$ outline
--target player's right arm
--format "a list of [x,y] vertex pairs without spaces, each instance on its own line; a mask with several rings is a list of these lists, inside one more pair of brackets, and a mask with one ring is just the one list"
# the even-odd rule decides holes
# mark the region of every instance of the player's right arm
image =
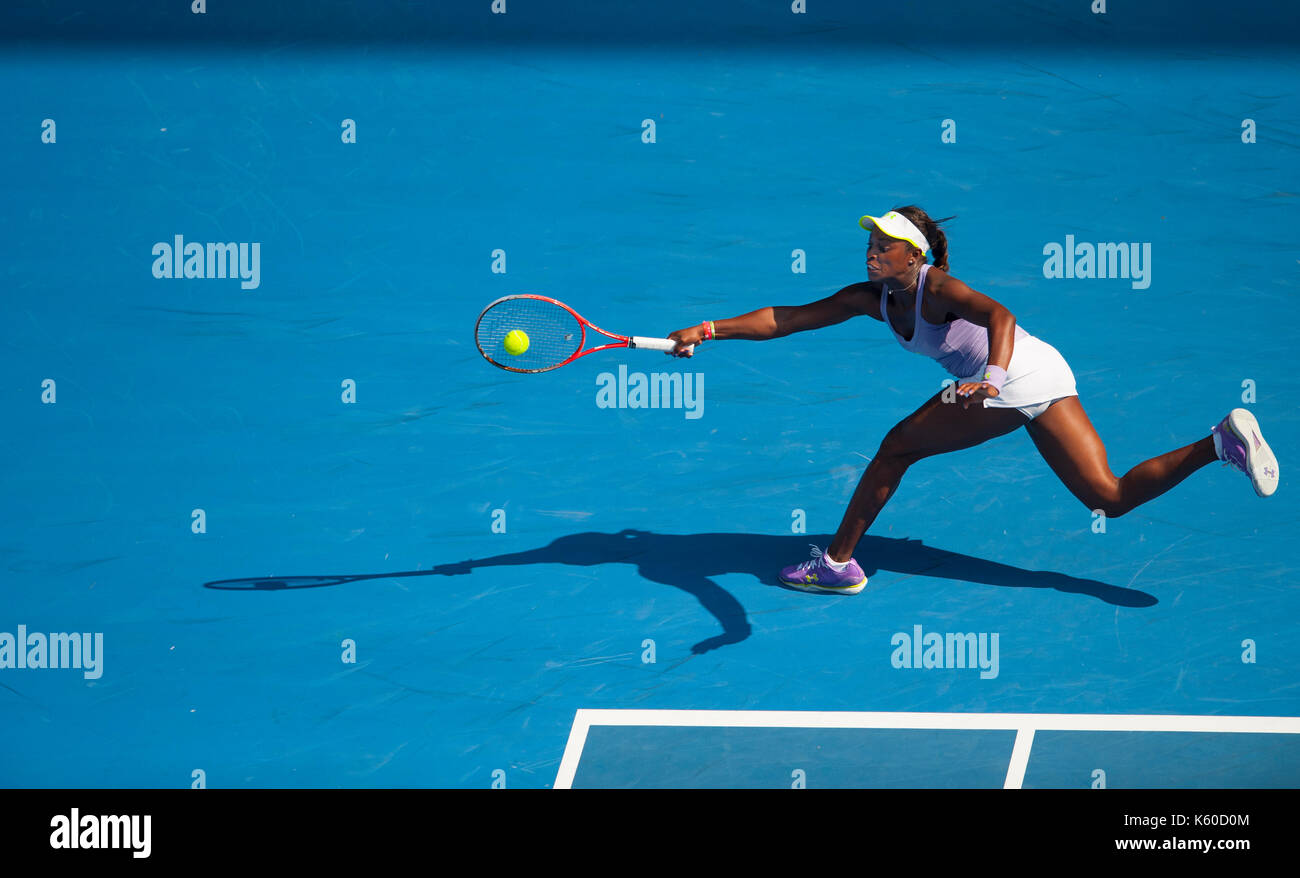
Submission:
[[[736,317],[714,321],[714,339],[767,340],[840,323],[858,315],[866,315],[882,321],[880,310],[881,286],[873,281],[851,284],[825,299],[798,306],[769,306]],[[676,356],[693,356],[692,352],[683,349],[688,346],[697,345],[705,341],[705,329],[702,324],[670,333],[668,337],[678,341],[678,346],[672,353]]]

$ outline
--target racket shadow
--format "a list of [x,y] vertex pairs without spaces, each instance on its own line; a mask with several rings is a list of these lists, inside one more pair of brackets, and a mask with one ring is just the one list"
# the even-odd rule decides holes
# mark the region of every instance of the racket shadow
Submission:
[[[589,532],[567,535],[535,549],[439,565],[428,570],[328,576],[295,576],[221,580],[203,584],[205,588],[246,591],[277,591],[334,586],[358,581],[441,575],[466,575],[478,568],[554,564],[588,567],[610,564],[633,564],[643,578],[689,592],[719,624],[723,632],[694,645],[697,654],[748,639],[752,631],[745,608],[736,597],[715,582],[713,577],[729,574],[748,574],[765,584],[784,588],[777,578],[780,568],[807,556],[809,543],[828,544],[829,535],[780,535],[717,533],[676,535],[629,529],[614,533]],[[1034,571],[928,546],[920,540],[867,535],[855,552],[869,578],[883,571],[906,575],[932,576],[998,587],[1052,589],[1063,593],[1085,595],[1116,606],[1147,607],[1157,604],[1157,598],[1142,591],[1050,571]],[[801,597],[835,599],[839,596],[797,592]]]

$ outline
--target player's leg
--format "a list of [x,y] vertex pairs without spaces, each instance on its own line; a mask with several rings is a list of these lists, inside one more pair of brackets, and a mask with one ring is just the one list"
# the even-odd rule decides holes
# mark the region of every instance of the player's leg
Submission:
[[858,542],[897,488],[904,474],[911,465],[926,457],[971,447],[1029,424],[1029,418],[1014,408],[986,408],[975,403],[965,409],[959,402],[945,402],[941,391],[889,431],[862,476],[827,553],[830,559],[837,562],[848,561]]
[[1109,467],[1105,447],[1075,395],[1057,401],[1028,425],[1028,432],[1045,460],[1073,495],[1091,510],[1100,510],[1108,517],[1117,517],[1169,490],[1198,469],[1218,459],[1212,435],[1136,465],[1121,477],[1116,477]]

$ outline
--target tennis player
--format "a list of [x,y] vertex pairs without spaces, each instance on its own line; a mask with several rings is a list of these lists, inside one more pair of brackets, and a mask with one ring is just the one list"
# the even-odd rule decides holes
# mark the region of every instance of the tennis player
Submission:
[[1051,469],[1086,507],[1116,518],[1165,492],[1207,464],[1219,459],[1248,476],[1258,496],[1271,496],[1278,486],[1279,468],[1254,416],[1242,408],[1234,409],[1201,440],[1140,463],[1119,478],[1110,470],[1104,445],[1082,407],[1070,367],[1054,347],[1024,330],[1007,308],[948,273],[946,236],[935,221],[917,206],[903,206],[880,216],[862,216],[859,224],[870,233],[866,262],[868,279],[843,288],[828,298],[801,306],[775,306],[673,332],[674,356],[692,356],[686,347],[718,339],[767,340],[835,324],[863,314],[885,323],[903,349],[933,358],[956,379],[956,387],[938,393],[887,433],[861,478],[832,542],[824,552],[814,545],[811,559],[782,569],[780,579],[790,587],[817,592],[858,594],[868,580],[852,555],[860,539],[897,488],[908,467],[924,458],[974,446],[1024,426]]

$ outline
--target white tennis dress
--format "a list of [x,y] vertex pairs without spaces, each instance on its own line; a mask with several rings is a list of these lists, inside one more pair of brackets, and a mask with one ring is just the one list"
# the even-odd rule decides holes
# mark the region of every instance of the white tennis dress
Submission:
[[[984,407],[1015,408],[1032,420],[1058,399],[1077,395],[1075,379],[1067,362],[1053,346],[1030,334],[1017,322],[1012,357],[1000,395],[983,401]],[[944,324],[932,324],[922,318],[922,304],[929,264],[921,267],[915,304],[915,328],[911,340],[906,340],[894,330],[888,316],[887,291],[882,283],[881,310],[883,319],[903,349],[933,358],[961,383],[982,381],[988,358],[988,330],[961,318]]]

